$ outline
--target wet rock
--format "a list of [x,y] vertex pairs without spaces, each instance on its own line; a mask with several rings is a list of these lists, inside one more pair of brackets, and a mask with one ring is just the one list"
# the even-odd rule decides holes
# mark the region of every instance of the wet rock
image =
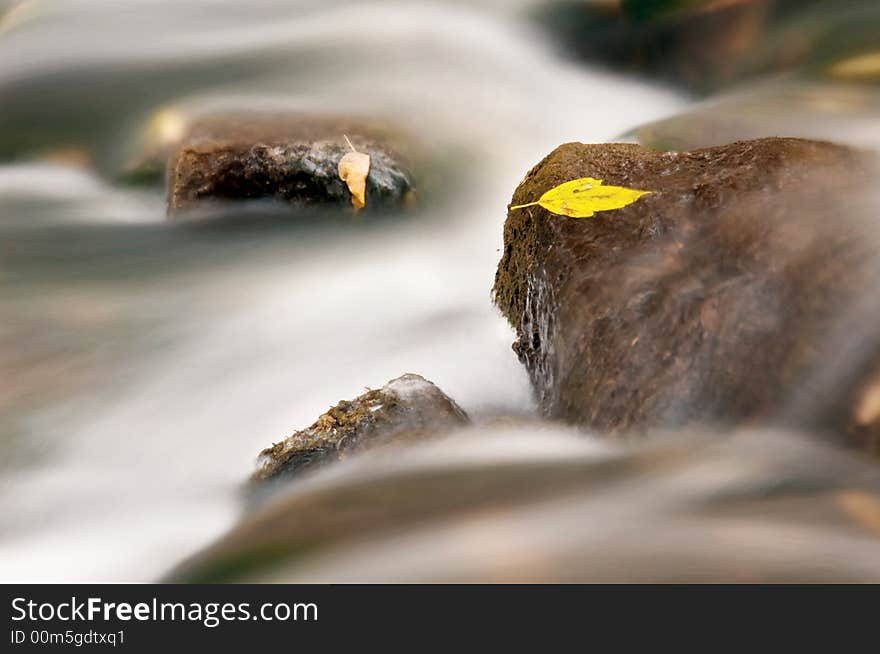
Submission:
[[406,440],[416,440],[431,434],[442,433],[469,421],[462,409],[436,386],[419,375],[406,374],[389,382],[379,390],[370,390],[351,401],[342,401],[322,415],[313,425],[260,452],[257,469],[252,478],[255,482],[289,477],[331,462],[343,459],[357,452]]
[[872,463],[803,434],[769,430],[748,430],[723,434],[698,431],[665,435],[634,445],[589,439],[571,429],[545,424],[470,427],[437,441],[403,445],[393,456],[379,461],[367,455],[349,463],[344,474],[319,474],[245,516],[239,525],[174,570],[169,580],[193,582],[521,582],[880,581],[880,469]]
[[699,103],[680,114],[638,127],[624,136],[625,140],[634,140],[645,146],[657,149],[690,150],[780,134],[796,137],[832,141],[857,147],[880,149],[880,130],[876,130],[877,116],[880,111],[880,87],[867,85],[832,83],[825,81],[791,79],[778,80],[723,94]]
[[800,67],[808,74],[825,74],[838,78],[877,79],[878,69],[871,56],[878,51],[877,29],[880,24],[880,11],[875,4],[861,0],[844,0],[831,4],[817,0],[750,0],[746,2],[718,2],[714,0],[661,0],[654,2],[635,0],[578,0],[548,4],[538,11],[537,17],[575,56],[644,74],[654,79],[661,77],[703,92],[712,91],[748,77]]
[[274,201],[298,210],[321,208],[351,209],[351,194],[345,182],[340,179],[338,169],[339,160],[351,150],[344,137],[349,139],[359,151],[370,155],[371,163],[366,188],[366,211],[382,208],[400,208],[412,201],[414,184],[409,165],[393,144],[394,140],[385,129],[352,119],[244,113],[231,115],[211,115],[202,117],[190,125],[168,163],[168,211],[171,216],[206,205],[239,201]]
[[527,174],[513,196],[512,205],[530,203],[563,181],[592,176],[610,184],[654,191],[627,207],[580,220],[552,214],[538,206],[509,211],[504,230],[504,252],[496,274],[494,298],[519,335],[513,347],[529,371],[543,414],[614,434],[699,421],[735,423],[758,419],[831,429],[865,443],[876,442],[877,434],[853,428],[857,407],[880,372],[880,304],[876,292],[880,274],[875,161],[870,156],[829,143],[772,138],[688,152],[657,152],[631,144],[562,144]]

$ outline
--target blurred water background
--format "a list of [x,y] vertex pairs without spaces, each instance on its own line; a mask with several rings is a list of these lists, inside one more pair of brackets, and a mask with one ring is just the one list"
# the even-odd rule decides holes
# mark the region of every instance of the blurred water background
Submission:
[[[513,333],[490,303],[489,291],[499,256],[506,202],[525,171],[560,142],[602,142],[695,106],[696,98],[664,82],[630,78],[561,55],[555,38],[530,17],[537,2],[505,0],[417,2],[319,0],[223,2],[217,0],[27,1],[0,4],[0,246],[0,577],[3,581],[150,580],[233,524],[240,511],[240,487],[261,447],[312,421],[331,404],[407,372],[422,374],[455,398],[477,423],[500,415],[531,416],[534,406],[525,372],[510,350]],[[204,107],[241,107],[378,116],[418,137],[437,169],[424,174],[452,182],[410,218],[299,225],[292,221],[259,228],[207,229],[167,222],[163,188],[123,183],[126,168],[161,130],[174,130],[176,117]],[[868,120],[848,140],[869,139]]]
[[[525,374],[510,351],[511,332],[489,301],[506,203],[514,186],[539,155],[565,140],[605,140],[640,122],[670,114],[684,103],[677,93],[560,60],[514,2],[247,2],[145,0],[120,2],[27,2],[4,20],[0,48],[0,150],[8,155],[0,170],[0,461],[0,579],[11,580],[146,580],[224,529],[238,514],[237,492],[261,447],[310,422],[330,404],[410,370],[425,375],[458,400],[473,417],[529,413],[532,401]],[[404,222],[239,230],[192,230],[167,224],[162,190],[121,187],[112,181],[133,155],[153,115],[170,108],[210,104],[378,115],[409,130],[450,160],[461,183],[444,190],[444,203]]]

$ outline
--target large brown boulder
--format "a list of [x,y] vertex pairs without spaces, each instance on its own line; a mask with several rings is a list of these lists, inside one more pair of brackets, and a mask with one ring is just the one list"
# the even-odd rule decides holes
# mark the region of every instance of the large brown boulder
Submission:
[[519,335],[514,348],[528,369],[544,414],[612,433],[695,422],[739,422],[754,418],[830,428],[868,442],[876,439],[880,417],[870,400],[880,379],[880,305],[876,299],[880,267],[874,177],[873,158],[829,143],[770,138],[687,152],[658,152],[630,144],[564,144],[555,150],[529,172],[514,193],[512,205],[528,204],[562,182],[583,177],[601,178],[607,184],[654,191],[626,207],[580,219],[556,215],[538,206],[509,210],[504,230],[504,250],[495,279],[494,299]]

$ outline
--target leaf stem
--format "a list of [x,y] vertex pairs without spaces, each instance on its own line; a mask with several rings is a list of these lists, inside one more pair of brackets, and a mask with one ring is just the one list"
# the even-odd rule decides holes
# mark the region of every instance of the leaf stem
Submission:
[[510,205],[509,210],[513,210],[525,208],[537,205],[541,203],[539,201],[535,201],[530,203],[518,205],[511,206]]
[[358,152],[349,139],[347,135],[343,134],[344,138],[351,150],[356,153]]

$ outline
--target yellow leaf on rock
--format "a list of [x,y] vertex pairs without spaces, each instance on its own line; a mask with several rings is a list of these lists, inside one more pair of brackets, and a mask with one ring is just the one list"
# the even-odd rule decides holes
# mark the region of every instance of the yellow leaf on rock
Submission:
[[622,208],[636,201],[641,197],[652,192],[615,186],[604,186],[602,180],[587,177],[568,181],[545,192],[538,201],[509,207],[513,210],[539,205],[549,211],[560,215],[579,218],[590,217],[596,212]]
[[365,207],[366,182],[370,167],[370,156],[356,151],[346,136],[345,138],[352,150],[341,158],[338,165],[338,172],[340,179],[346,183],[352,196],[352,204],[356,212]]

